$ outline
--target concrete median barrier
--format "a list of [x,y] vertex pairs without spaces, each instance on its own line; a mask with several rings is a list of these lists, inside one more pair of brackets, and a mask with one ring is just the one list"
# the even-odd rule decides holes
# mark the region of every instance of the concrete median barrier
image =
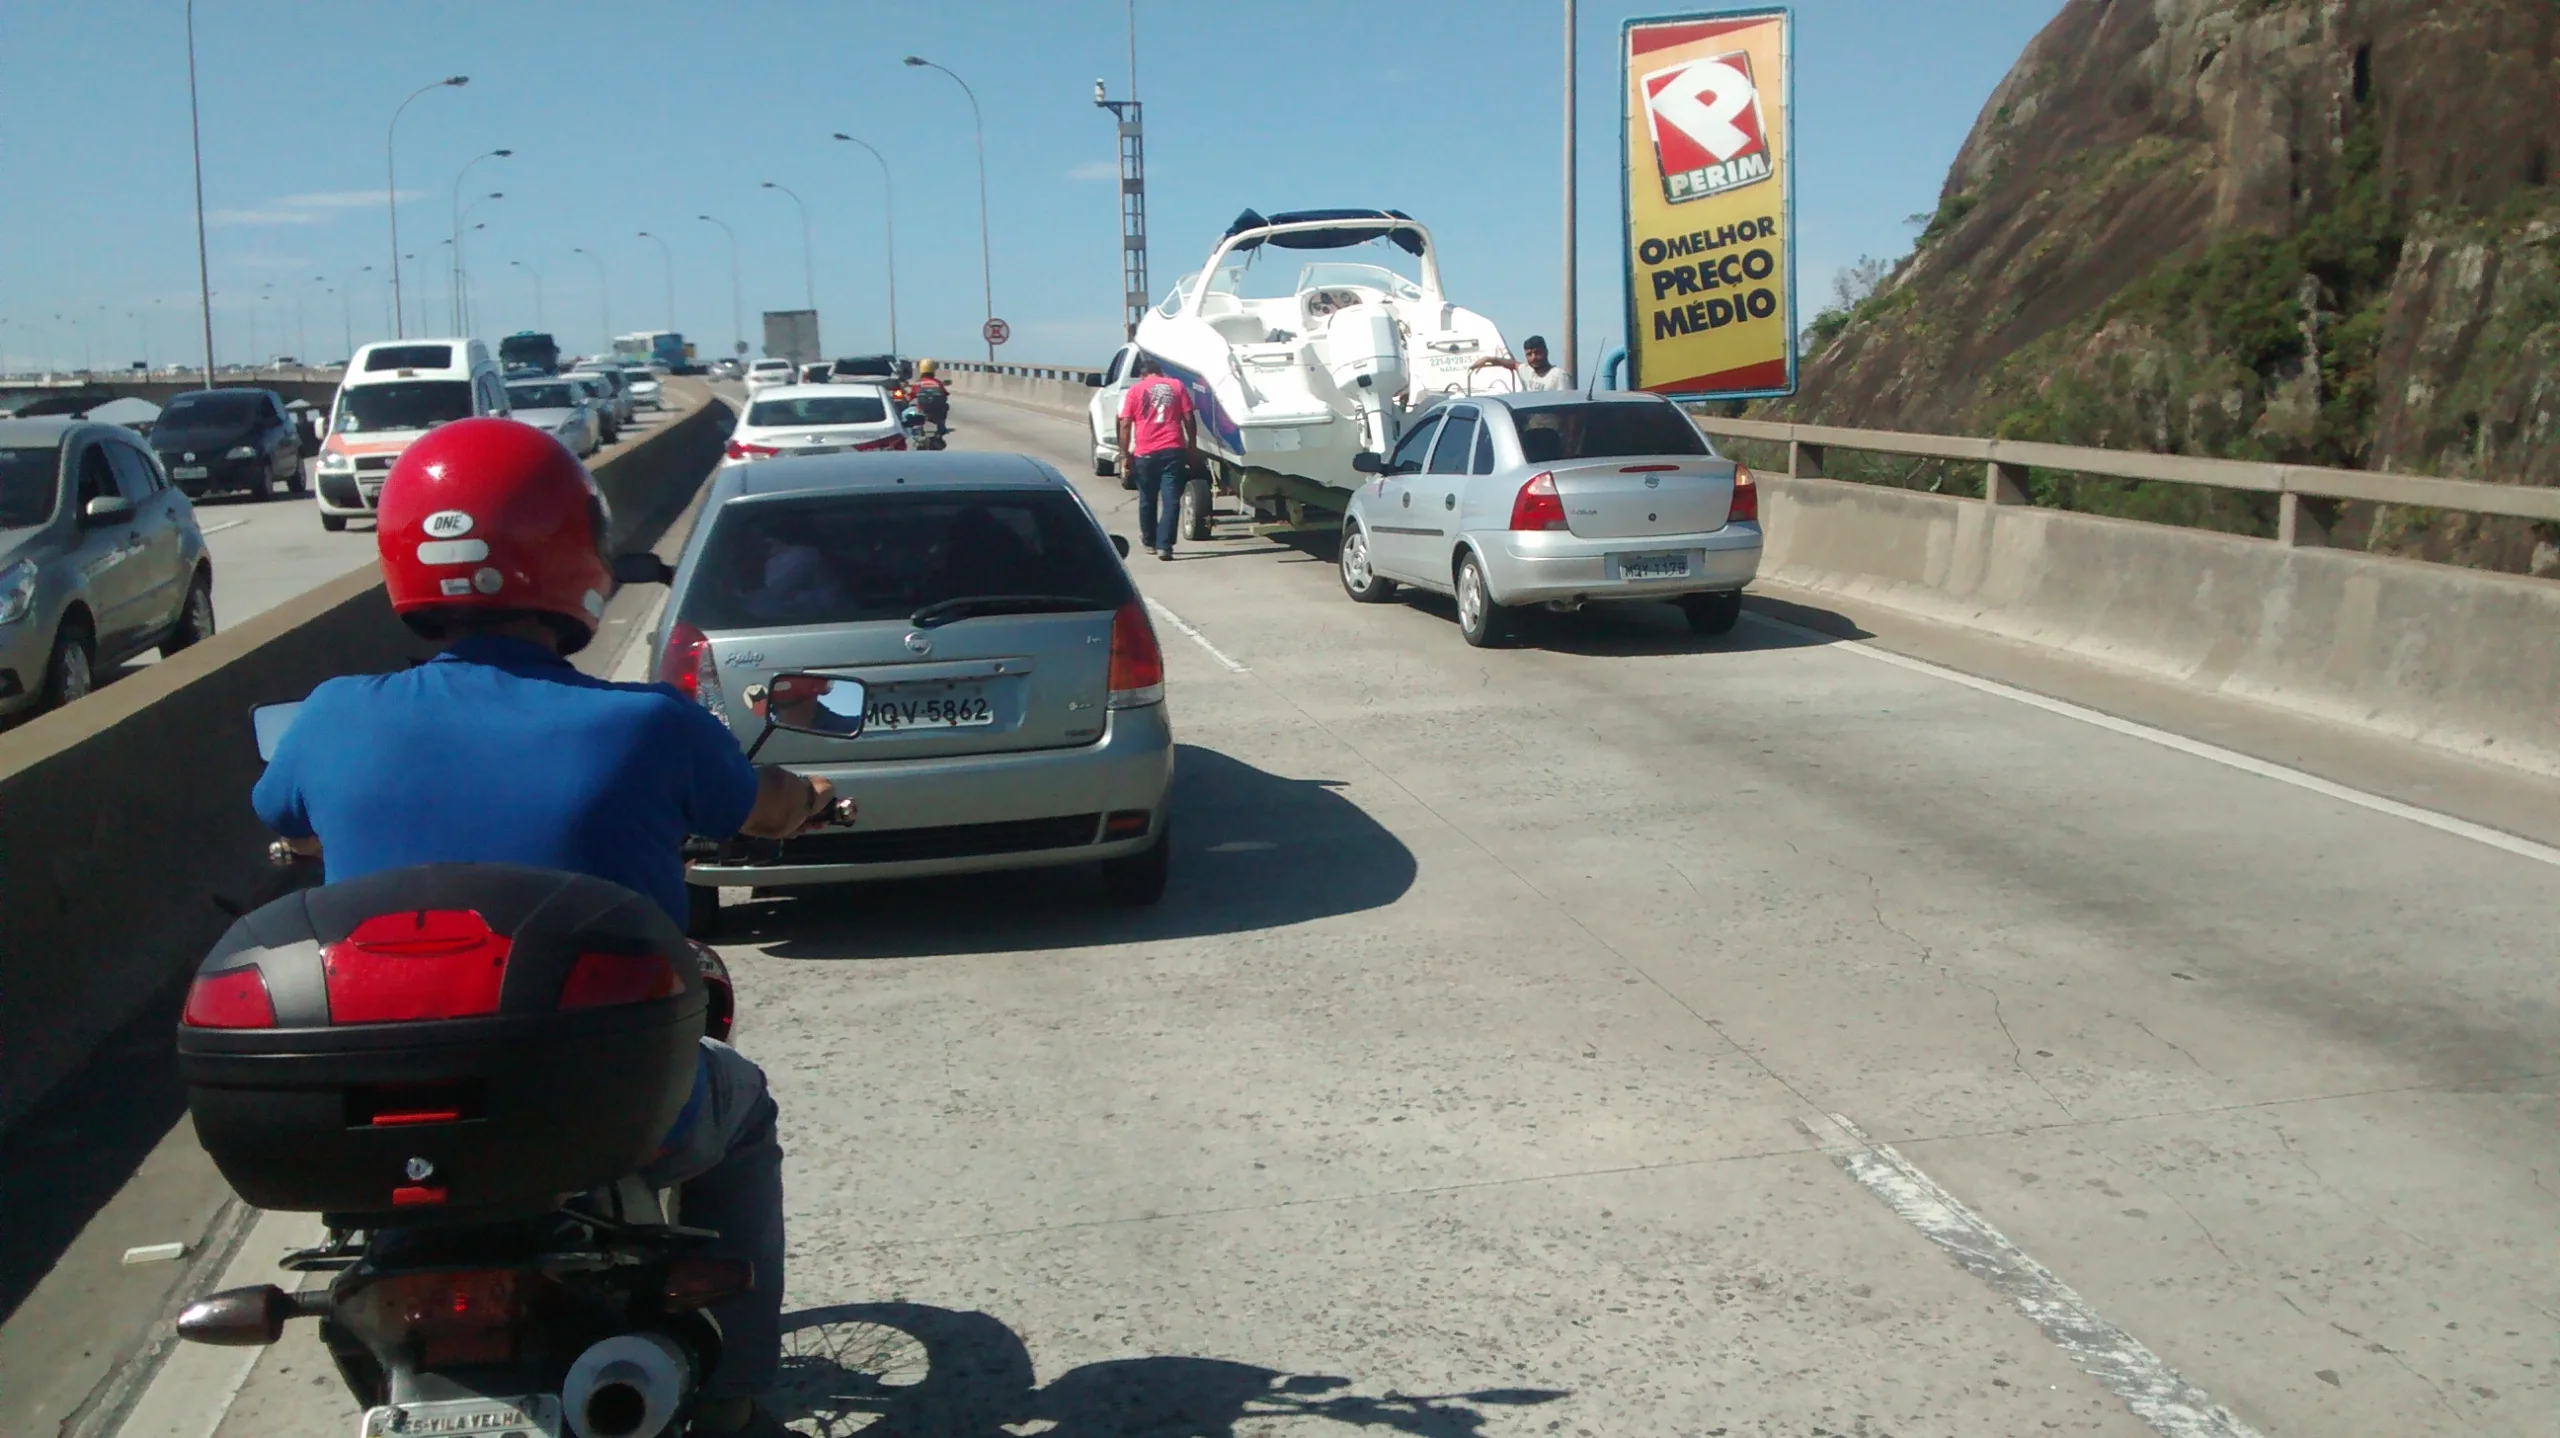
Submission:
[[1873,602],[2227,695],[2389,734],[2468,757],[2560,776],[2560,583],[2198,531],[1830,480],[1762,475],[1769,540],[1763,576],[1786,585]]
[[1084,418],[1094,388],[1080,380],[1007,373],[974,372],[946,360],[938,366],[956,397],[985,397],[1070,418]]
[[[373,571],[367,568],[320,587],[60,710],[0,735],[0,1127],[5,1127],[82,1061],[99,1039],[185,976],[228,921],[214,900],[246,898],[263,879],[266,834],[246,802],[260,769],[248,717],[253,706],[299,698],[330,676],[397,669],[429,652],[393,616]],[[677,382],[689,410],[595,469],[613,511],[616,546],[637,548],[652,542],[708,479],[730,424],[730,411],[697,383]]]

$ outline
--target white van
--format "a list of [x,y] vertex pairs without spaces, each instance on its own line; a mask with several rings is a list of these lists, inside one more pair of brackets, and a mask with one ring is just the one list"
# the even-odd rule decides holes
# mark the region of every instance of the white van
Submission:
[[337,394],[320,454],[314,492],[324,530],[342,531],[350,518],[371,518],[390,466],[407,445],[433,426],[463,418],[511,413],[501,370],[484,343],[475,339],[422,338],[373,343],[359,348],[349,362]]

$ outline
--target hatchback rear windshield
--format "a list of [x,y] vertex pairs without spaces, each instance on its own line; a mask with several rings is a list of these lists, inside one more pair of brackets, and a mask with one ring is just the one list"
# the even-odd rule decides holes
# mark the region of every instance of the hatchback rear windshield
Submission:
[[368,372],[408,369],[447,369],[453,367],[453,351],[450,345],[416,344],[380,346],[368,353],[364,368]]
[[1064,595],[1090,598],[1095,610],[1117,609],[1133,598],[1124,569],[1087,512],[1066,494],[1036,490],[949,493],[845,494],[734,502],[723,509],[691,576],[680,610],[680,619],[705,630],[901,621],[928,604],[979,595]]
[[508,386],[510,402],[515,407],[529,409],[559,409],[572,408],[580,402],[580,397],[569,385],[561,383],[513,384]]
[[472,385],[466,381],[442,380],[372,384],[341,390],[334,426],[338,433],[361,433],[425,429],[445,422],[472,417]]
[[1670,403],[1612,403],[1525,407],[1512,411],[1526,462],[1536,464],[1591,459],[1650,456],[1703,456],[1713,453],[1698,430]]
[[878,424],[887,421],[885,401],[875,393],[856,392],[842,395],[813,396],[758,401],[750,406],[746,422],[750,427],[773,428],[797,426]]
[[25,528],[45,524],[52,518],[57,500],[59,451],[57,447],[12,446],[0,448],[0,529]]
[[264,395],[214,392],[200,392],[174,397],[163,410],[155,428],[165,430],[217,428],[236,428],[268,412],[268,401]]

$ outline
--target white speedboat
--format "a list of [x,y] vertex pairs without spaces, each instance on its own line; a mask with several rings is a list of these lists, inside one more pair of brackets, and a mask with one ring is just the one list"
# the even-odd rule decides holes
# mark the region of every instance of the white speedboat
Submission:
[[1508,355],[1492,321],[1445,300],[1430,231],[1399,211],[1339,209],[1263,215],[1247,210],[1230,226],[1201,270],[1183,278],[1138,327],[1134,343],[1190,388],[1201,410],[1200,439],[1225,471],[1219,478],[1263,514],[1297,514],[1305,508],[1339,512],[1343,493],[1364,483],[1353,456],[1392,448],[1407,414],[1440,394],[1509,391],[1514,385],[1508,369],[1474,367],[1481,358]]

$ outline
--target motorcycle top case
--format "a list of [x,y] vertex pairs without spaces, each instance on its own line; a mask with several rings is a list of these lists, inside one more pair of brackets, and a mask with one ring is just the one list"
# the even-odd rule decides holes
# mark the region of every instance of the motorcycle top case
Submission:
[[626,888],[590,877],[512,865],[442,864],[388,871],[290,894],[239,918],[199,967],[177,1037],[190,1112],[202,1144],[240,1196],[259,1208],[326,1213],[352,1227],[525,1217],[636,1172],[655,1155],[692,1093],[709,996],[689,941],[655,904]]

